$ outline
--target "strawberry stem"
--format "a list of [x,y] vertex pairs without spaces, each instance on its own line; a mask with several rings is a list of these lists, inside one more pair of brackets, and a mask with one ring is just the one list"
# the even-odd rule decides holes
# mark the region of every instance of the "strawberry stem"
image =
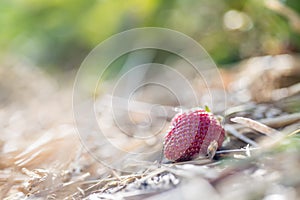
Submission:
[[211,112],[211,110],[210,109],[206,104],[204,108],[206,110],[204,111]]

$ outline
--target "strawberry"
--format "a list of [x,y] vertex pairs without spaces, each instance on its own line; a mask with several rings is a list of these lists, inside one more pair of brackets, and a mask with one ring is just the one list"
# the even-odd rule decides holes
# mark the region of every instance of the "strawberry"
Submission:
[[198,109],[178,114],[172,119],[171,124],[169,131],[165,137],[164,146],[164,154],[167,159],[171,161],[187,161],[195,158],[200,155],[207,155],[210,144],[217,144],[217,147],[221,147],[225,136],[225,132],[219,121],[215,118],[213,114],[202,109]]

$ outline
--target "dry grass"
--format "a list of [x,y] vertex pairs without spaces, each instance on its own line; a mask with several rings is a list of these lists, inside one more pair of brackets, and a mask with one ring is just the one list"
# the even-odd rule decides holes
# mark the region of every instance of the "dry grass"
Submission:
[[[0,83],[4,98],[1,102],[0,119],[2,130],[1,136],[0,173],[0,199],[122,199],[200,199],[263,199],[300,199],[300,139],[299,135],[300,119],[299,113],[284,110],[282,101],[260,104],[245,102],[232,103],[225,118],[227,137],[221,150],[217,151],[214,159],[200,158],[192,161],[177,163],[171,163],[163,159],[160,163],[163,133],[153,136],[152,140],[133,141],[123,136],[115,125],[111,116],[103,113],[110,113],[110,108],[106,106],[101,107],[103,102],[99,95],[99,120],[106,125],[105,132],[109,133],[106,137],[128,151],[133,151],[138,153],[153,150],[152,154],[133,157],[125,153],[121,155],[115,155],[114,150],[91,137],[89,142],[94,154],[103,154],[112,165],[122,167],[124,171],[115,170],[94,159],[89,151],[83,148],[77,133],[72,117],[72,111],[70,103],[71,91],[69,87],[61,89],[56,82],[35,68],[25,67],[19,63],[10,62],[3,64],[0,73],[3,77]],[[236,92],[229,89],[229,95],[234,96]],[[229,122],[233,117],[239,117],[232,120],[240,124]],[[142,116],[136,115],[136,121]],[[167,122],[163,130],[168,128]],[[133,161],[138,158],[141,162]]]

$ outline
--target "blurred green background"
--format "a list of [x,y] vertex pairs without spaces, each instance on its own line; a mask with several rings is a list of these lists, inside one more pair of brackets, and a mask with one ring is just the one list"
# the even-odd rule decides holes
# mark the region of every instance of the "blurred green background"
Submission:
[[[187,0],[183,1],[161,0],[74,0],[0,0],[0,55],[11,54],[28,58],[37,65],[51,71],[57,71],[78,68],[86,55],[98,44],[112,35],[128,29],[147,26],[155,26],[173,29],[184,33],[190,36],[200,43],[209,53],[218,65],[228,64],[248,57],[260,55],[299,52],[300,48],[300,38],[295,28],[298,20],[294,23],[292,15],[300,12],[300,0],[292,0],[280,1],[287,9],[292,9],[292,14],[288,12],[281,14],[282,8],[276,8],[277,1],[249,0],[242,1],[238,0],[229,0],[225,1],[217,0]],[[273,10],[268,8],[273,6]]]

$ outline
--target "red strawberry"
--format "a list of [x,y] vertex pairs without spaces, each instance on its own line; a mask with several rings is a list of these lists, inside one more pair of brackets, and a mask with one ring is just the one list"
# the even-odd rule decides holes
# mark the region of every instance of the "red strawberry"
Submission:
[[203,155],[207,155],[207,150],[210,144],[214,141],[218,144],[219,148],[222,144],[225,136],[225,132],[219,121],[210,113],[202,109],[198,109],[196,110],[183,113],[176,116],[172,119],[170,130],[165,138],[164,145],[164,154],[167,159],[173,161],[185,161],[190,160],[196,157],[200,154]]

